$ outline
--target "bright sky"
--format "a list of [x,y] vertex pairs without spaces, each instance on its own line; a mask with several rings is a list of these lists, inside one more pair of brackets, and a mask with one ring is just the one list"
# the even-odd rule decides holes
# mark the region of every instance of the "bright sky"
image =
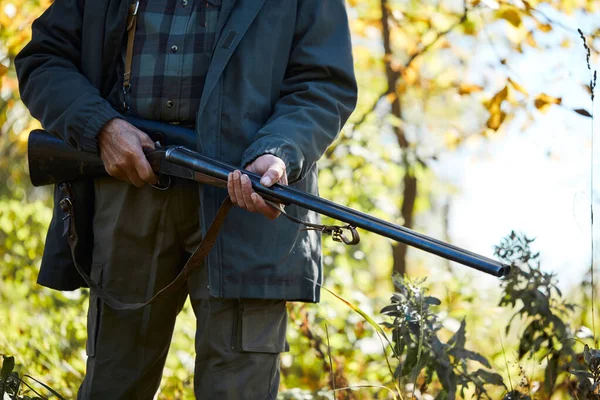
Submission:
[[[524,119],[517,117],[497,139],[470,144],[455,154],[445,154],[433,168],[441,178],[456,185],[460,192],[452,199],[450,219],[450,234],[455,244],[491,257],[494,245],[512,229],[526,233],[530,237],[536,237],[535,248],[541,252],[543,269],[557,271],[561,287],[579,283],[590,264],[590,226],[591,120],[577,115],[568,109],[583,108],[591,111],[591,102],[588,95],[582,90],[582,83],[589,81],[589,73],[585,64],[585,54],[577,35],[572,35],[574,47],[552,51],[527,52],[516,60],[512,57],[511,67],[532,94],[543,92],[563,98],[563,107],[553,107],[548,114],[537,113],[535,124],[523,132],[518,131]],[[600,88],[596,88],[596,115],[595,168],[596,256],[596,265],[600,259],[600,227],[600,210],[598,206],[600,195]],[[590,27],[591,16],[562,18],[551,15],[573,29]],[[485,282],[495,282],[494,278],[481,278]],[[548,42],[552,42],[552,36],[548,36]]]

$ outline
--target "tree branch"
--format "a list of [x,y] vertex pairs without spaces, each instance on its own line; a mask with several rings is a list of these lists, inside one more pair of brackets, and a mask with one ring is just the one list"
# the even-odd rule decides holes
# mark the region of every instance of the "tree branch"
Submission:
[[[464,10],[459,21],[454,24],[447,29],[438,33],[432,41],[410,56],[406,63],[402,67],[402,69],[406,69],[410,67],[415,60],[420,56],[424,54],[428,51],[442,38],[448,34],[454,29],[466,21],[468,12],[466,0],[463,3]],[[395,93],[395,87],[389,86],[385,92],[379,95],[377,99],[353,126],[353,129],[357,129],[365,122],[367,118],[377,107],[380,101],[388,95],[394,93]],[[389,29],[388,25],[384,23],[383,26],[384,48],[386,56],[391,57],[392,53],[391,44],[384,39],[389,38]],[[386,9],[382,9],[382,19],[388,19],[393,21],[396,26],[400,27],[400,23],[387,8],[387,3],[385,4]],[[393,81],[397,81],[401,74],[394,70],[395,76]]]
[[424,54],[429,50],[442,38],[448,34],[457,27],[466,21],[467,17],[467,11],[466,8],[459,21],[454,24],[444,31],[438,32],[437,36],[429,43],[413,54],[410,57],[403,67],[404,69],[409,68],[416,58]]
[[361,117],[354,125],[353,123],[353,129],[357,129],[359,127],[365,122],[367,118],[376,108],[380,101],[388,95],[387,91],[379,95],[377,99],[372,105]]

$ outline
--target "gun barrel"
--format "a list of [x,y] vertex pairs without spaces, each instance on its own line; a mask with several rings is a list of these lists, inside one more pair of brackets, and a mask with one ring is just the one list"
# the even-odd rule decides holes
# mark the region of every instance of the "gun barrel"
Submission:
[[[406,244],[498,277],[508,274],[510,267],[497,261],[435,239],[403,227],[391,223],[313,195],[296,190],[290,187],[277,184],[271,187],[266,187],[260,184],[260,176],[247,172],[255,191],[259,193],[277,199],[283,203],[294,204],[349,224]],[[170,162],[219,179],[226,181],[229,173],[238,168],[228,164],[211,159],[183,147],[172,147],[165,152],[165,159]]]
[[[319,197],[277,184],[268,188],[260,185],[260,176],[251,173],[247,173],[255,190],[266,198],[286,204],[294,204],[346,223],[378,234],[399,242],[406,244],[498,277],[508,274],[510,267],[497,261],[430,237],[401,226],[385,221]],[[60,139],[40,130],[32,131],[29,137],[28,153],[30,176],[33,185],[38,186],[86,177],[98,177],[107,175],[102,162],[97,155],[84,153],[70,147]],[[166,140],[167,145],[183,145],[164,148],[158,152],[164,152],[164,160],[207,176],[216,181],[226,182],[229,173],[239,168],[210,158],[187,149],[191,146],[195,146],[196,136],[194,130],[149,121],[133,119],[129,121],[151,135],[159,135],[160,141]],[[167,134],[160,137],[162,131]],[[156,161],[160,161],[160,153]]]

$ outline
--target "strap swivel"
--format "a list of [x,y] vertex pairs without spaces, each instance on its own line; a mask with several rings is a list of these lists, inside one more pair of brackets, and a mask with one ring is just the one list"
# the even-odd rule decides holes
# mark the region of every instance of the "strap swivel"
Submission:
[[[347,245],[357,245],[360,241],[360,236],[355,227],[349,224],[344,226],[315,224],[304,221],[292,216],[285,211],[283,205],[266,199],[265,202],[282,213],[285,217],[291,221],[304,226],[303,230],[309,230],[318,231],[331,236],[334,241],[343,243]],[[344,231],[348,231],[350,233],[350,237],[346,236]]]

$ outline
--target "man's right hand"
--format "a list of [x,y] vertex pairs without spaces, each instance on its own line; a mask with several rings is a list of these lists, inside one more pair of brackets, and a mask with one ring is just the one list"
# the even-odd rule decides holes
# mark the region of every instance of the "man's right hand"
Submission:
[[158,180],[144,154],[144,149],[154,149],[155,147],[149,136],[124,120],[119,118],[114,118],[105,124],[98,135],[98,144],[100,156],[109,175],[139,187],[143,186],[145,183],[156,184]]

